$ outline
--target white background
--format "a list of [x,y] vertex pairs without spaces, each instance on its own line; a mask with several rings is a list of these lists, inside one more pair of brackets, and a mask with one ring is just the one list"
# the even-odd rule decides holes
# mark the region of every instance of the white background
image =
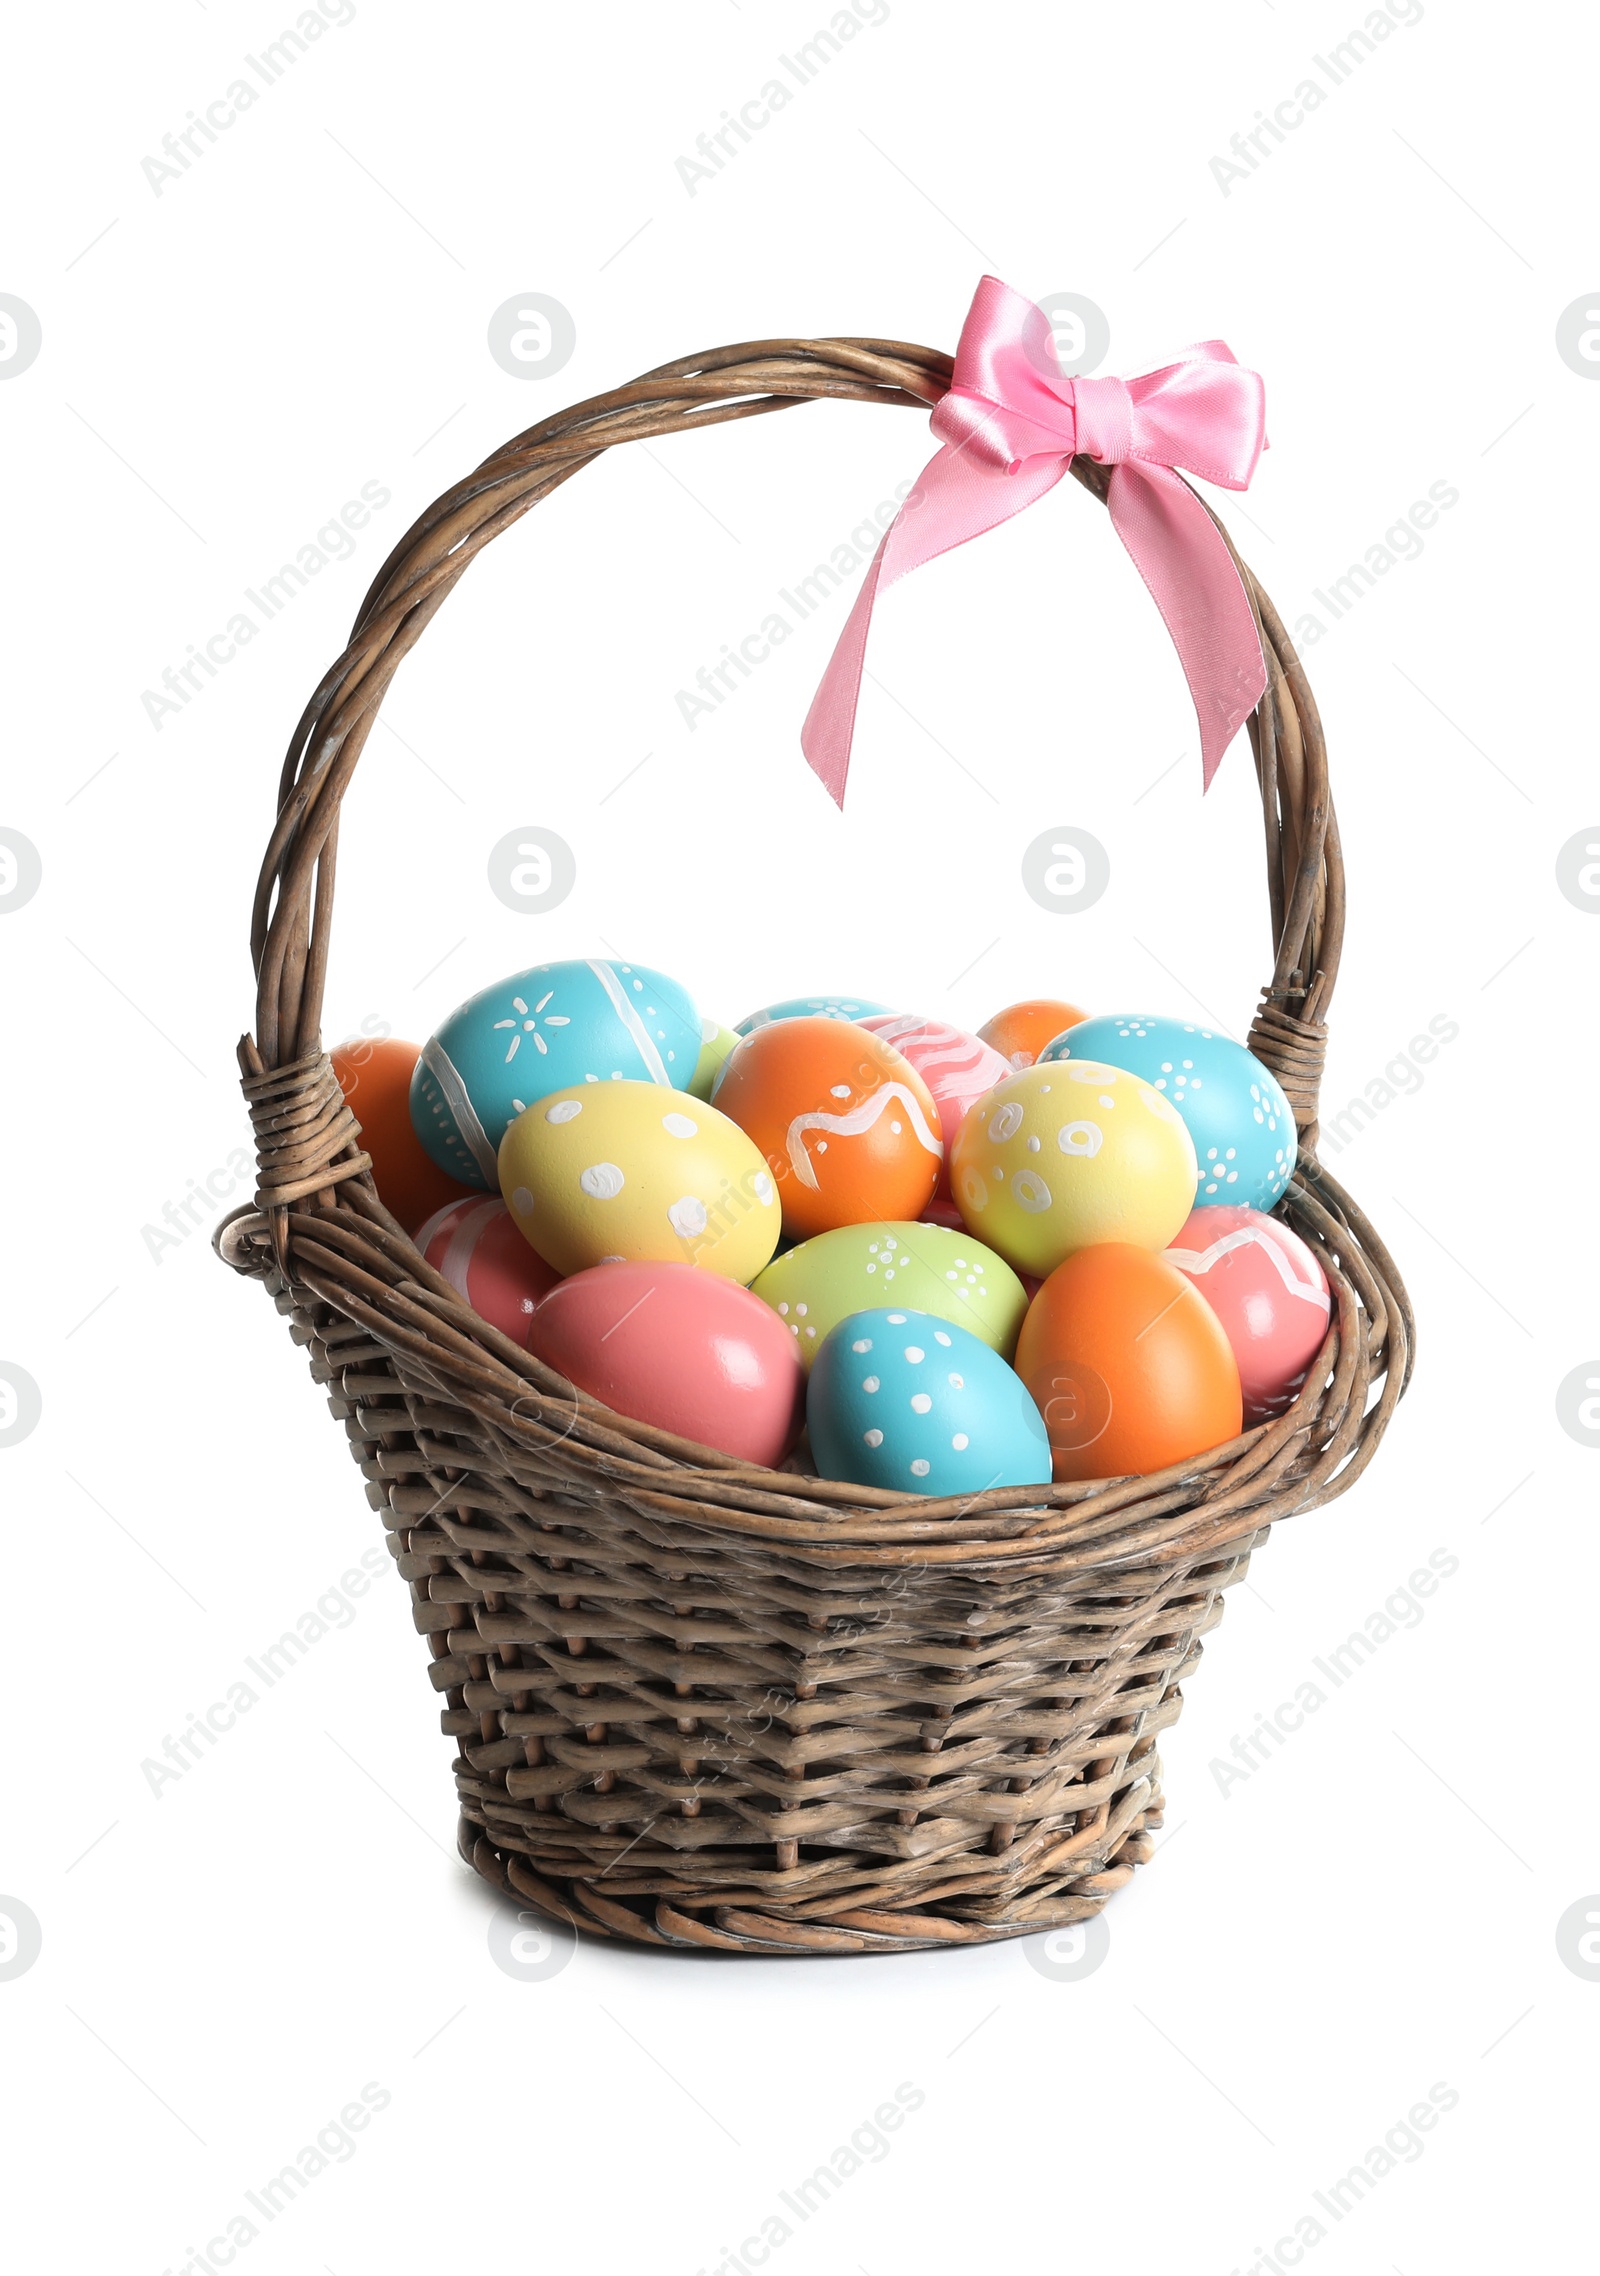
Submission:
[[[0,819],[40,849],[42,889],[3,921],[6,1211],[0,1354],[41,1386],[43,1421],[6,1450],[3,1890],[43,1925],[39,1960],[1,1987],[6,2210],[21,2266],[177,2271],[370,2080],[389,2104],[238,2260],[271,2271],[712,2270],[904,2080],[923,2106],[771,2260],[789,2276],[1017,2267],[1247,2271],[1439,2081],[1456,2104],[1304,2258],[1326,2273],[1573,2264],[1594,2115],[1595,1983],[1562,1963],[1556,1923],[1600,1881],[1593,1806],[1594,1452],[1559,1427],[1556,1386],[1595,1354],[1593,916],[1557,891],[1557,851],[1592,825],[1593,383],[1557,355],[1559,315],[1595,287],[1591,36],[1575,13],[1426,3],[1225,195],[1210,165],[1364,16],[1338,0],[984,10],[897,0],[693,195],[675,166],[829,17],[797,0],[609,9],[359,3],[159,196],[140,167],[294,17],[255,0],[12,15],[0,286],[39,313],[41,355],[2,386],[8,713]],[[1333,1161],[1393,1245],[1422,1319],[1420,1370],[1377,1464],[1349,1499],[1279,1530],[1235,1595],[1164,1752],[1171,1805],[1160,1855],[1112,1905],[1105,1963],[1073,1982],[1031,1965],[1044,1942],[855,1962],[670,1960],[588,1944],[548,1982],[513,1981],[490,1958],[491,1898],[454,1859],[450,1749],[393,1569],[204,1759],[154,1793],[142,1765],[382,1538],[342,1442],[270,1302],[215,1263],[203,1223],[153,1256],[147,1230],[245,1141],[232,1046],[253,1017],[246,920],[283,744],[385,553],[435,494],[520,427],[673,355],[768,334],[879,333],[950,347],[984,268],[1033,294],[1084,292],[1108,313],[1111,370],[1138,371],[1211,334],[1266,375],[1272,449],[1229,523],[1288,620],[1323,618],[1305,659],[1327,720],[1352,893],[1326,1097],[1359,1095],[1438,1017],[1460,1033]],[[1024,993],[1247,1023],[1270,962],[1256,795],[1242,739],[1202,804],[1192,715],[1163,631],[1098,508],[1074,486],[896,591],[880,611],[845,818],[802,765],[796,730],[848,601],[838,595],[691,735],[674,698],[924,460],[921,418],[822,405],[610,457],[474,566],[399,678],[347,806],[327,1037],[379,1020],[416,1038],[473,986],[535,958],[617,949],[671,971],[724,1020],[776,995],[837,985],[971,1024]],[[141,699],[371,480],[392,493],[369,529],[157,732]],[[1438,1550],[1452,1576],[1265,1764],[1223,1789],[1214,1765]],[[533,822],[571,841],[579,884],[556,913],[518,918],[487,892],[488,847]],[[1021,849],[1065,823],[1103,839],[1113,882],[1092,912],[1052,916],[1022,892]],[[551,378],[512,378],[487,353],[490,313],[533,290],[572,312],[577,351]],[[1460,502],[1338,622],[1315,599],[1438,481]]]

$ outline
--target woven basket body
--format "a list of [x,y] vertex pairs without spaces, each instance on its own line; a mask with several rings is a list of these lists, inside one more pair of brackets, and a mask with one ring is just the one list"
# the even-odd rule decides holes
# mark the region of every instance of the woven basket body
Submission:
[[[1088,1916],[1149,1856],[1162,1805],[1157,1745],[1222,1600],[1270,1523],[1343,1492],[1370,1460],[1409,1372],[1413,1330],[1406,1296],[1382,1242],[1316,1158],[1317,1087],[1343,925],[1343,877],[1316,708],[1276,613],[1244,566],[1270,674],[1250,731],[1264,811],[1275,964],[1248,1040],[1281,1079],[1297,1114],[1302,1159],[1281,1212],[1321,1254],[1336,1301],[1327,1345],[1290,1412],[1179,1468],[1140,1480],[997,1490],[961,1504],[931,1503],[741,1464],[600,1408],[469,1311],[385,1211],[319,1034],[340,800],[396,667],[481,547],[608,447],[827,397],[927,409],[949,385],[949,357],[896,342],[756,342],[681,361],[531,428],[439,500],[400,542],[364,603],[349,646],[318,687],[291,744],[254,914],[257,1029],[239,1048],[260,1160],[257,1203],[218,1234],[225,1261],[267,1284],[343,1424],[411,1594],[457,1759],[463,1854],[516,1901],[597,1933],[664,1945],[750,1952],[895,1950],[1012,1936]],[[1103,470],[1078,461],[1078,479],[1102,496]]]

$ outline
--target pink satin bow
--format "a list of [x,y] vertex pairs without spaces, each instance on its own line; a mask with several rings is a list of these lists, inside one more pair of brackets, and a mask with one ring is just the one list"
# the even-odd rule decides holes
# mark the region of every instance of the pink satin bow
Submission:
[[997,279],[987,275],[979,283],[959,341],[951,387],[932,413],[931,427],[941,444],[880,543],[805,721],[800,742],[807,759],[839,805],[843,803],[868,630],[877,593],[917,567],[1008,519],[1054,488],[1079,453],[1111,467],[1107,499],[1112,523],[1161,611],[1191,689],[1200,728],[1204,785],[1208,787],[1222,754],[1263,694],[1267,676],[1253,611],[1234,560],[1207,508],[1176,469],[1230,489],[1247,488],[1265,443],[1263,382],[1217,340],[1200,343],[1171,365],[1134,378],[1061,376],[1043,311]]

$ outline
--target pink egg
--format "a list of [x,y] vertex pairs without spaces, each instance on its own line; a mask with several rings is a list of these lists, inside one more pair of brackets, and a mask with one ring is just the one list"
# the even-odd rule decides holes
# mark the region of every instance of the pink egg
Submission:
[[1282,1221],[1243,1205],[1196,1207],[1165,1255],[1205,1298],[1222,1325],[1239,1366],[1246,1422],[1255,1422],[1283,1411],[1291,1402],[1327,1332],[1331,1309],[1329,1286],[1319,1259],[1305,1241]]
[[973,1103],[1013,1072],[1005,1057],[980,1038],[941,1022],[913,1014],[897,1013],[864,1016],[854,1023],[879,1036],[903,1056],[921,1076],[939,1109],[946,1161],[937,1189],[940,1196],[949,1197],[949,1154],[963,1117]]
[[960,1232],[966,1232],[966,1225],[953,1199],[944,1190],[935,1192],[921,1214],[921,1222]]
[[753,1463],[776,1467],[798,1440],[805,1414],[805,1371],[791,1331],[775,1310],[727,1277],[678,1262],[617,1261],[580,1270],[562,1281],[540,1305],[531,1324],[530,1349],[575,1384],[620,1413]]
[[473,1194],[440,1208],[422,1225],[414,1239],[425,1258],[460,1293],[472,1309],[524,1348],[528,1346],[528,1325],[537,1304],[557,1285],[560,1277],[528,1244],[500,1198]]

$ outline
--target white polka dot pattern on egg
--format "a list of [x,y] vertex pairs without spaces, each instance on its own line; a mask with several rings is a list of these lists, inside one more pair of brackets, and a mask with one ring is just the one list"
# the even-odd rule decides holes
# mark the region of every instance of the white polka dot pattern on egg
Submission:
[[931,1397],[924,1393],[919,1393],[912,1396],[910,1403],[913,1411],[919,1414],[926,1414],[931,1410],[932,1402]]
[[623,1190],[624,1178],[622,1170],[614,1163],[602,1162],[589,1166],[580,1172],[578,1182],[581,1189],[590,1198],[599,1200],[612,1199]]
[[698,1125],[688,1116],[679,1112],[672,1112],[662,1116],[662,1126],[669,1134],[679,1138],[687,1139],[697,1135]]
[[704,1232],[708,1221],[708,1213],[704,1202],[695,1196],[684,1196],[672,1204],[667,1211],[668,1220],[674,1231],[682,1238],[692,1238]]
[[568,1123],[580,1115],[583,1110],[581,1101],[574,1099],[558,1099],[546,1109],[545,1120],[549,1123],[557,1125]]

